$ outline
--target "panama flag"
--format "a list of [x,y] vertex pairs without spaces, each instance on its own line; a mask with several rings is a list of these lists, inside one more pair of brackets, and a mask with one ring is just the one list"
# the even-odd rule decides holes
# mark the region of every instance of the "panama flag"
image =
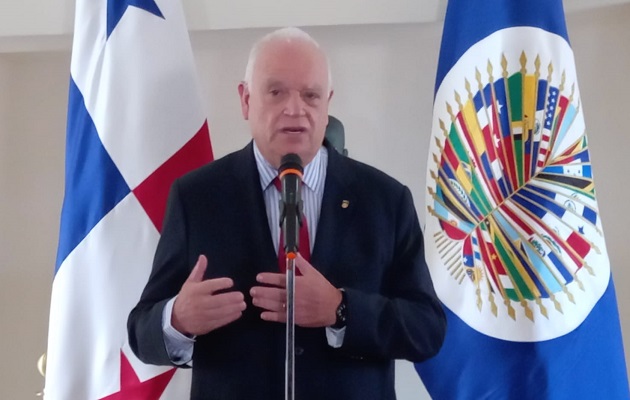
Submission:
[[189,397],[190,373],[172,368],[143,365],[131,352],[127,342],[126,321],[129,312],[138,300],[150,273],[155,248],[159,238],[169,186],[176,177],[213,159],[209,133],[197,80],[192,51],[180,0],[77,0],[72,54],[67,127],[65,194],[61,218],[60,236],[51,303],[45,395],[47,400],[180,399]]
[[[436,357],[415,367],[433,399],[626,399],[630,396],[614,286],[596,196],[573,53],[569,43],[561,0],[448,0],[437,75],[430,154],[427,169],[426,256],[436,290],[447,312],[448,328],[444,346]],[[453,174],[453,168],[465,162],[470,166],[465,174]]]

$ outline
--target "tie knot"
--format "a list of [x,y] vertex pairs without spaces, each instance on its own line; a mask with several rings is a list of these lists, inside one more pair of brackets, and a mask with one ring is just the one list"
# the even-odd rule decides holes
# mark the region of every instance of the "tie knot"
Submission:
[[273,184],[280,193],[282,190],[282,185],[280,180],[278,176],[276,176],[273,180],[272,182]]

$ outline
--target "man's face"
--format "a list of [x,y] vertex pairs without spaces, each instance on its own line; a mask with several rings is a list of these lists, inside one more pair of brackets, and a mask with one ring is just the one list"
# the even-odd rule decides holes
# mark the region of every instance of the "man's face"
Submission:
[[332,92],[328,92],[328,68],[326,60],[320,50],[310,43],[299,40],[286,41],[276,40],[266,44],[261,48],[254,66],[251,85],[239,84],[239,91],[243,116],[249,123],[252,136],[265,159],[277,168],[283,155],[294,152],[299,155],[304,165],[310,162],[322,145],[328,120],[328,107]]

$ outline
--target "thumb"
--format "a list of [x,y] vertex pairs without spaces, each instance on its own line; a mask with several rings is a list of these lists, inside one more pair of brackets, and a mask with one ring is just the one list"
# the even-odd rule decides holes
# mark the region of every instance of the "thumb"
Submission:
[[314,272],[318,272],[308,261],[304,259],[302,255],[298,253],[295,264],[297,268],[302,275],[302,276],[306,276]]
[[203,281],[203,279],[207,266],[207,259],[204,255],[200,255],[197,262],[193,268],[189,276],[185,282],[199,282]]

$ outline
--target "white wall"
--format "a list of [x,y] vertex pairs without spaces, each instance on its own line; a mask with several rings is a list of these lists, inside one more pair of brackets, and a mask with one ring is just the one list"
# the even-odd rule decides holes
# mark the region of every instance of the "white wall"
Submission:
[[34,53],[19,55],[0,55],[0,322],[0,399],[33,399],[44,384],[35,367],[35,363],[46,347],[51,283],[56,251],[63,186],[65,116],[67,100],[69,69],[69,53]]
[[628,267],[630,258],[630,243],[628,239],[628,231],[630,227],[630,214],[628,210],[630,195],[630,185],[627,172],[630,159],[630,136],[628,120],[630,113],[630,79],[628,75],[630,68],[630,30],[628,26],[630,6],[626,5],[603,10],[595,14],[579,13],[568,19],[570,37],[576,57],[576,63],[587,130],[593,163],[596,192],[601,213],[621,317],[626,359],[630,360],[630,274]]
[[[0,54],[0,321],[0,352],[3,356],[0,368],[0,399],[31,399],[44,383],[35,370],[36,359],[45,351],[49,300],[58,232],[59,213],[62,201],[65,133],[65,114],[70,52],[60,51],[48,53],[35,52]],[[424,208],[424,180],[434,80],[442,22],[426,23],[316,27],[308,29],[330,53],[335,85],[331,114],[341,118],[346,127],[346,140],[351,156],[379,167],[411,187],[421,218]],[[627,72],[630,61],[630,31],[626,26],[630,16],[630,4],[568,14],[569,31],[577,60],[578,74],[591,148],[599,200],[625,333],[630,331],[630,292],[623,289],[630,284],[630,274],[624,267],[630,253],[625,234],[630,218],[625,211],[625,203],[630,194],[625,179],[625,149],[630,148],[630,136],[626,132],[630,87]],[[251,29],[195,32],[192,39],[207,105],[215,157],[239,148],[249,140],[246,127],[240,118],[236,86],[241,77],[250,43],[266,30]],[[406,368],[400,400],[418,398],[408,391],[420,385],[415,374]],[[626,349],[630,351],[630,342],[626,334]]]
[[[444,18],[447,0],[269,0],[231,0],[227,1],[205,0],[182,0],[189,29],[193,31],[207,31],[226,29],[242,29],[287,26],[318,26],[399,23],[416,23],[439,22]],[[57,50],[68,46],[68,37],[73,33],[75,0],[57,0],[51,1],[29,0],[2,0],[0,4],[0,52],[45,51]],[[565,11],[571,12],[630,2],[630,0],[564,0]],[[93,0],[102,4],[107,0]]]
[[[363,24],[378,23],[409,23],[434,22],[443,19],[447,0],[277,0],[270,1],[244,0],[217,1],[213,0],[182,0],[190,29],[204,31],[209,30],[269,27],[290,25],[303,26]],[[25,44],[21,39],[28,38],[40,43],[46,42],[46,37],[71,34],[73,30],[74,5],[75,0],[42,1],[38,0],[5,0],[0,3],[0,49],[5,43],[15,44],[12,39],[19,38],[19,43]],[[565,5],[566,11],[574,11],[628,2],[628,0],[568,0]]]

